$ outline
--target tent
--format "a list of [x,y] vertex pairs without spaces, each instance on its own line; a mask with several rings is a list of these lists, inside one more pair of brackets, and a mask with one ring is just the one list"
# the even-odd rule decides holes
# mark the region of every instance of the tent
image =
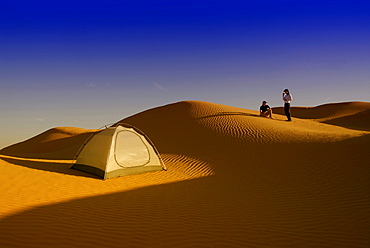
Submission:
[[100,178],[105,179],[160,170],[166,170],[165,166],[156,148],[147,136],[137,128],[127,124],[119,124],[96,132],[88,138],[80,149],[75,158],[76,162],[71,167],[71,168],[99,176]]

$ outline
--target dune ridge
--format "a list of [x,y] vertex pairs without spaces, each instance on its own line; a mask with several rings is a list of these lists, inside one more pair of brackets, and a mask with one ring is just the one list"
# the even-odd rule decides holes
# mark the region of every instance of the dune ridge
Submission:
[[[365,129],[345,127],[360,108],[347,108],[344,112],[342,103],[330,105],[331,111],[315,113],[310,109],[300,109],[301,113],[308,110],[310,118],[296,118],[289,124],[282,115],[276,114],[274,119],[259,117],[257,111],[198,101],[184,101],[151,109],[119,121],[135,125],[147,134],[159,150],[169,171],[148,173],[102,181],[82,172],[68,170],[67,163],[58,163],[58,159],[69,159],[71,153],[66,152],[92,130],[54,129],[22,143],[11,146],[12,158],[7,148],[0,151],[0,163],[3,199],[0,203],[0,247],[108,247],[156,247],[367,247],[370,243],[369,224],[370,167],[367,149],[370,143],[370,132]],[[317,121],[317,119],[334,118],[349,118],[339,126]],[[363,121],[369,121],[370,115],[366,109],[367,103],[354,103],[362,108],[361,112]],[[50,144],[46,153],[43,147],[44,142]],[[28,153],[32,155],[32,161],[25,158]],[[32,145],[34,153],[27,152]]]
[[[334,103],[326,104],[315,107],[291,107],[292,116],[303,119],[309,119],[324,123],[356,129],[361,130],[365,130],[370,131],[370,121],[368,117],[370,113],[370,103],[366,102],[344,102],[340,103]],[[284,114],[284,110],[282,107],[273,108],[273,112],[280,114]]]
[[73,159],[76,154],[78,150],[87,138],[94,132],[99,130],[91,130],[73,127],[57,127],[46,131],[36,136],[19,143],[6,147],[0,150],[1,154],[11,156],[27,158],[46,159]]

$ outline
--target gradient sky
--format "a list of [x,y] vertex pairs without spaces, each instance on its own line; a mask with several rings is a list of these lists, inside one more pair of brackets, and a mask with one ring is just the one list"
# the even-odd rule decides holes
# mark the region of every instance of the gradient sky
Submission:
[[289,88],[294,97],[293,106],[316,106],[327,102],[358,101],[370,101],[370,1],[312,0],[241,1],[203,0],[149,1],[103,0],[42,0],[34,1],[0,0],[0,148],[29,138],[53,127],[68,126],[87,128],[97,128],[150,108],[183,100],[199,100],[258,110],[262,100],[267,100],[270,106],[282,106],[281,93],[284,88]]

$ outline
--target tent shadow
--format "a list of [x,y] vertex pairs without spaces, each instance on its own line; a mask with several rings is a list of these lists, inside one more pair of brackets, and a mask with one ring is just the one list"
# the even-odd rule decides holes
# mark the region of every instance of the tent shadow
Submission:
[[33,169],[46,171],[75,176],[84,177],[94,178],[99,179],[98,177],[81,171],[75,170],[70,168],[71,163],[67,163],[65,160],[61,160],[59,163],[58,160],[48,160],[42,161],[28,160],[23,158],[19,158],[13,157],[12,158],[0,156],[0,159],[12,164],[29,168]]

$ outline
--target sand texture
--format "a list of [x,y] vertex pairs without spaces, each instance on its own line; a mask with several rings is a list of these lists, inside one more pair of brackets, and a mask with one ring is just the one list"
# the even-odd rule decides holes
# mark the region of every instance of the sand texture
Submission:
[[[358,102],[330,104],[311,108],[292,108],[293,122],[286,122],[283,115],[275,114],[273,119],[259,117],[256,111],[197,101],[185,101],[151,109],[127,118],[121,121],[136,126],[147,134],[159,150],[168,170],[111,179],[104,181],[85,173],[68,169],[76,152],[84,141],[94,130],[65,127],[51,129],[26,141],[11,146],[0,151],[0,193],[0,247],[216,247],[370,247],[370,103]],[[274,113],[282,113],[282,109],[276,108]]]

